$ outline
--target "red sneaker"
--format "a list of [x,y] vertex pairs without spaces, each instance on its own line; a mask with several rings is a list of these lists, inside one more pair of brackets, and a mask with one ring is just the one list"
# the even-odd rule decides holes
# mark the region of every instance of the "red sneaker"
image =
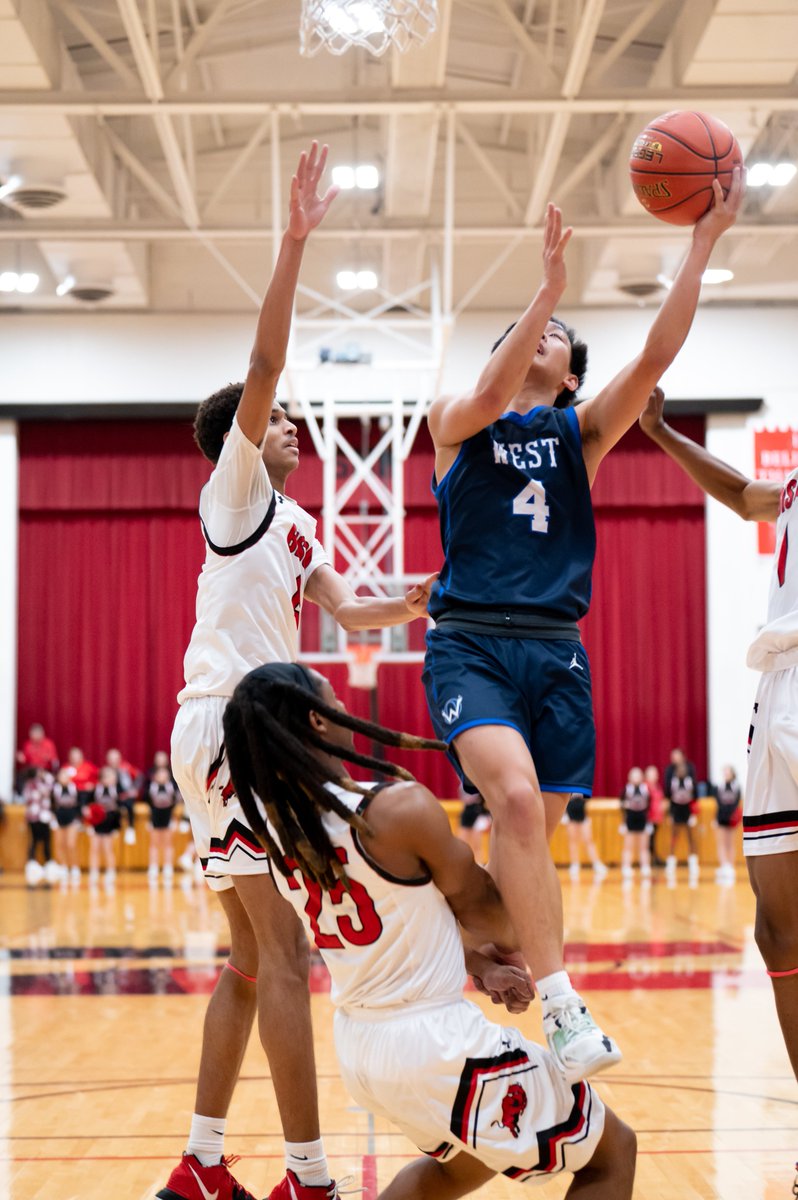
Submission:
[[268,1200],[338,1200],[338,1189],[335,1181],[325,1185],[311,1186],[302,1185],[293,1171],[287,1169],[285,1178],[273,1188]]
[[157,1193],[157,1200],[257,1200],[252,1194],[236,1181],[228,1168],[238,1160],[238,1156],[223,1157],[218,1164],[208,1167],[202,1165],[194,1155],[184,1153],[180,1163],[172,1172],[166,1186]]

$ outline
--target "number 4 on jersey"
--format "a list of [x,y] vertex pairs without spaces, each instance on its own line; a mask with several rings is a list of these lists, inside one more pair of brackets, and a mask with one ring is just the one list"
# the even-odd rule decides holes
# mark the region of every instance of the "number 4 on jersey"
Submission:
[[546,494],[543,485],[535,480],[530,480],[524,488],[513,500],[513,514],[531,517],[531,532],[547,533],[550,510],[546,502]]

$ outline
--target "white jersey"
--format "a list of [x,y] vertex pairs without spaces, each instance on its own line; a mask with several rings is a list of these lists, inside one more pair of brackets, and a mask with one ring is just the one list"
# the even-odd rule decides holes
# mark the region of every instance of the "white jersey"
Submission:
[[[466,981],[464,953],[457,922],[445,899],[427,872],[417,879],[399,880],[370,860],[355,830],[336,814],[324,814],[323,822],[340,859],[346,866],[350,889],[339,883],[329,894],[301,875],[297,866],[289,879],[274,866],[271,874],[280,893],[291,902],[316,944],[329,971],[332,1002],[344,1012],[395,1015],[398,1009],[460,1001]],[[365,815],[372,796],[362,797],[336,787],[335,792],[346,806]]]
[[759,671],[776,671],[798,665],[798,468],[788,476],[781,493],[776,533],[776,548],[769,592],[767,623],[749,649],[747,660],[748,666]]
[[296,661],[298,650],[298,625],[305,586],[313,571],[330,560],[316,537],[316,521],[293,501],[274,490],[262,459],[261,449],[246,438],[235,418],[219,459],[200,496],[200,517],[206,541],[206,556],[198,582],[195,625],[184,659],[185,686],[178,695],[179,704],[190,697],[230,696],[243,675],[264,663]]

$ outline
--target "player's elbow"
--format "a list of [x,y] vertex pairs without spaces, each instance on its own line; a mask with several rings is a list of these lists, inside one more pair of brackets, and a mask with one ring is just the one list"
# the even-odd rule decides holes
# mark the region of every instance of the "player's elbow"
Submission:
[[249,367],[249,377],[262,385],[268,385],[275,384],[284,368],[286,359],[284,354],[280,355],[264,354],[256,348],[252,354]]

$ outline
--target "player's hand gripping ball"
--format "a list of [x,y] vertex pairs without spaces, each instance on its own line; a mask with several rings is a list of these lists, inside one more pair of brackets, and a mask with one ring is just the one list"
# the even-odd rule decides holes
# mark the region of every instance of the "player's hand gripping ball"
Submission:
[[722,121],[703,113],[680,110],[664,114],[650,123],[635,139],[629,161],[630,176],[636,197],[647,211],[661,220],[678,225],[694,225],[712,206],[714,179],[718,179],[726,197],[732,181],[732,172],[735,166],[742,167],[742,154],[734,134]]

